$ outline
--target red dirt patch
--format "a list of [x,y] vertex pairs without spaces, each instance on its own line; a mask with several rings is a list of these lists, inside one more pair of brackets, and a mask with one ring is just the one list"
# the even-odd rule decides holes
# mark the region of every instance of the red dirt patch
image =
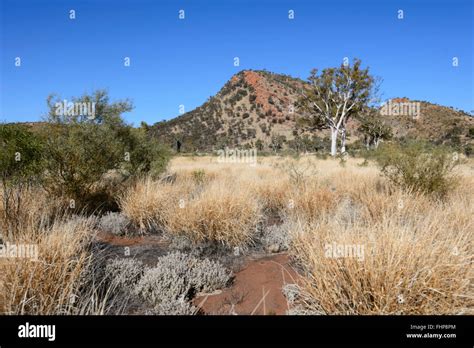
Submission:
[[288,309],[288,304],[282,292],[282,287],[286,284],[296,283],[298,276],[296,272],[291,268],[288,255],[284,254],[273,255],[248,262],[244,269],[238,272],[231,287],[218,294],[205,294],[197,296],[192,303],[200,308],[202,313],[207,314],[271,315],[269,314],[281,315],[285,314]]
[[167,243],[159,237],[155,236],[135,236],[131,237],[121,236],[117,236],[111,233],[101,231],[97,233],[96,238],[99,242],[107,243],[107,244],[115,246],[125,246],[148,245],[152,245],[167,246]]
[[274,94],[269,91],[268,86],[265,86],[265,81],[258,72],[250,71],[244,71],[244,78],[247,83],[254,88],[256,97],[256,104],[262,104],[265,111],[268,110],[275,111],[275,108],[271,106],[268,102],[268,98]]

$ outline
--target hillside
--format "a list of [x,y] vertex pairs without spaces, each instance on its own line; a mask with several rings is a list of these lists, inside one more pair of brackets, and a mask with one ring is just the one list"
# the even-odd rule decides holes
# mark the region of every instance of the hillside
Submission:
[[304,81],[288,76],[262,71],[244,70],[233,76],[216,95],[199,107],[176,118],[169,121],[156,123],[152,128],[153,134],[161,139],[166,143],[171,144],[177,139],[182,141],[184,147],[188,149],[209,150],[226,146],[242,146],[246,144],[254,145],[258,138],[267,144],[271,138],[272,134],[285,136],[288,140],[292,138],[296,119],[299,115],[293,111],[293,106],[299,96],[304,85]]
[[392,100],[404,102],[420,103],[420,116],[415,118],[404,116],[383,116],[388,124],[392,127],[395,137],[413,137],[426,139],[437,142],[442,143],[449,141],[457,137],[463,142],[469,141],[469,136],[472,140],[473,133],[469,134],[469,130],[474,128],[474,118],[462,111],[456,110],[453,108],[430,103],[426,101],[410,100],[407,98],[398,98]]
[[[233,76],[216,95],[212,97],[201,106],[174,119],[156,123],[150,129],[152,134],[170,146],[175,146],[177,141],[181,142],[183,151],[208,151],[228,147],[262,146],[267,149],[271,147],[273,137],[278,135],[286,146],[292,146],[291,142],[297,135],[299,139],[306,134],[309,143],[322,142],[328,135],[327,131],[319,131],[314,134],[309,134],[299,126],[297,120],[302,116],[294,105],[306,85],[304,81],[288,76],[264,71],[244,70]],[[447,143],[458,146],[473,143],[474,119],[464,112],[423,101],[410,100],[406,98],[395,98],[392,102],[405,103],[420,103],[419,117],[412,117],[404,115],[382,115],[386,123],[392,127],[394,136],[398,138],[407,137],[422,138],[441,143]],[[349,135],[349,144],[357,141],[361,135],[357,130],[359,123],[354,119],[348,123]]]
[[[183,151],[198,151],[207,152],[228,147],[256,147],[260,150],[272,149],[276,146],[303,149],[309,151],[317,151],[328,147],[329,130],[322,130],[310,133],[303,128],[298,121],[302,116],[295,104],[307,84],[303,80],[284,75],[258,70],[243,70],[232,77],[215,96],[211,97],[201,106],[173,119],[156,123],[149,127],[150,134],[168,146],[175,148],[178,140]],[[392,128],[394,138],[418,138],[454,146],[467,153],[474,151],[474,118],[462,111],[424,101],[411,100],[407,98],[393,98],[391,102],[401,104],[419,104],[419,117],[414,117],[405,115],[385,114],[379,116]],[[359,123],[356,117],[348,121],[348,144],[358,143],[362,136],[358,131]],[[42,122],[22,123],[34,129]]]

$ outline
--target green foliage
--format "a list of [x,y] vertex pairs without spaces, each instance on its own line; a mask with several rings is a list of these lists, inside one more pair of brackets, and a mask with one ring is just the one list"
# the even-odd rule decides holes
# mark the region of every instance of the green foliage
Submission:
[[468,157],[470,157],[474,155],[474,148],[473,144],[468,144],[463,148],[464,154]]
[[20,217],[23,210],[21,192],[23,188],[28,187],[36,180],[38,175],[41,171],[41,144],[38,138],[24,126],[9,124],[0,124],[0,172],[2,206],[0,220],[0,235],[7,236],[16,232],[21,228],[21,221]]
[[405,189],[434,195],[440,197],[446,195],[456,184],[457,180],[455,176],[452,172],[453,168],[458,164],[458,156],[446,147],[436,146],[430,144],[426,142],[416,141],[410,141],[404,144],[385,144],[377,153],[376,159],[384,176],[386,177],[394,184]]
[[155,175],[163,171],[168,158],[167,154],[156,142],[147,138],[145,126],[135,130],[122,120],[122,113],[130,111],[133,107],[129,101],[119,101],[111,104],[106,91],[97,91],[92,96],[86,95],[72,101],[79,103],[95,103],[95,114],[92,118],[76,114],[72,115],[57,112],[58,99],[55,104],[51,95],[47,101],[50,110],[47,118],[47,122],[40,131],[45,143],[43,155],[46,170],[42,181],[46,190],[54,195],[63,196],[75,200],[78,205],[88,204],[93,207],[97,201],[106,199],[105,188],[100,183],[104,176],[112,172],[120,172],[123,179],[149,172]]
[[[361,60],[355,59],[353,65],[343,64],[339,67],[325,69],[320,72],[316,69],[312,70],[309,78],[310,88],[305,91],[305,95],[298,101],[297,105],[305,112],[311,115],[307,118],[303,118],[310,127],[317,129],[322,128],[335,127],[341,118],[349,119],[353,115],[361,112],[369,103],[374,93],[375,79],[369,73],[369,68],[361,69]],[[342,105],[346,105],[346,108],[341,108]]]
[[272,134],[270,146],[273,150],[275,152],[276,152],[282,149],[284,144],[286,141],[286,137],[283,135],[276,134]]
[[467,136],[472,139],[474,139],[474,127],[470,127],[468,131],[468,132]]
[[159,176],[166,168],[170,155],[170,150],[162,144],[155,138],[149,136],[147,131],[142,128],[134,129],[136,128],[126,127],[122,135],[121,139],[125,149],[129,154],[128,160],[122,163],[122,168],[126,170],[131,176],[135,176],[144,174],[148,174],[155,178]]
[[0,176],[4,186],[8,184],[17,184],[32,177],[40,172],[41,168],[41,150],[42,146],[40,140],[24,126],[12,124],[0,124]]
[[[352,65],[348,64],[342,64],[338,67],[324,69],[320,73],[317,69],[313,69],[308,79],[309,87],[305,89],[302,97],[298,100],[297,105],[304,114],[298,124],[312,130],[330,128],[332,138],[331,155],[335,156],[337,152],[337,138],[339,133],[345,134],[347,121],[354,115],[359,114],[372,103],[377,92],[376,80],[369,72],[369,68],[361,69],[361,60],[355,59]],[[341,152],[345,152],[346,138],[343,136],[341,144]]]
[[364,113],[360,118],[359,116],[360,125],[358,129],[364,136],[365,144],[367,149],[372,148],[378,148],[379,144],[381,140],[388,140],[392,138],[393,134],[391,127],[385,124],[377,110],[370,109]]

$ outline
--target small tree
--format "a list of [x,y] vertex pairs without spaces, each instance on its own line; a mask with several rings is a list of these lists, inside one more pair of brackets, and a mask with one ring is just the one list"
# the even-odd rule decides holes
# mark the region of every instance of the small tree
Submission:
[[359,118],[360,124],[358,129],[364,136],[365,144],[367,149],[373,148],[377,149],[379,145],[381,140],[388,140],[392,138],[392,128],[384,123],[381,119],[377,111],[373,109],[369,109],[364,115]]
[[369,73],[369,68],[361,69],[361,60],[355,59],[353,65],[343,64],[338,68],[329,68],[325,69],[319,74],[317,69],[313,69],[309,78],[309,87],[304,92],[303,97],[299,100],[298,105],[306,112],[311,115],[307,118],[310,128],[315,129],[329,128],[331,131],[331,155],[336,157],[337,151],[337,142],[338,134],[341,134],[341,153],[345,153],[346,135],[346,124],[350,117],[358,113],[371,102],[375,92],[375,80]]
[[273,150],[275,153],[283,148],[283,145],[286,141],[286,137],[282,135],[276,134],[272,134],[270,146]]
[[95,111],[93,115],[85,115],[74,112],[57,112],[62,101],[51,96],[47,98],[47,102],[50,109],[42,133],[45,142],[44,153],[46,171],[42,181],[43,185],[47,191],[59,196],[64,196],[83,204],[96,204],[95,200],[100,199],[104,202],[107,197],[106,193],[98,190],[98,183],[109,170],[121,170],[131,175],[152,171],[156,172],[162,169],[166,162],[167,157],[158,145],[149,138],[145,128],[134,129],[125,123],[121,114],[132,110],[132,105],[128,100],[111,103],[106,91],[100,90],[91,95],[85,95],[79,98],[73,98],[72,103],[76,105],[89,105],[93,103]]
[[257,139],[255,143],[255,145],[258,151],[262,151],[264,148],[264,144],[262,140],[261,139]]

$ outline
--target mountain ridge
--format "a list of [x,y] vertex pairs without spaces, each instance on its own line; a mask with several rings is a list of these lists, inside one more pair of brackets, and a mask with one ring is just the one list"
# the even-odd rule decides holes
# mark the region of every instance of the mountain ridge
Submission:
[[[175,146],[178,141],[185,151],[210,151],[230,147],[258,147],[270,149],[275,141],[275,137],[288,146],[296,139],[306,136],[315,136],[325,139],[329,133],[323,129],[310,133],[297,122],[304,116],[295,105],[307,83],[301,79],[264,70],[242,70],[231,77],[218,92],[197,108],[167,121],[158,122],[150,127],[151,134],[170,146]],[[414,100],[404,97],[390,99],[398,103],[419,103],[420,115],[416,118],[403,115],[384,115],[384,121],[392,127],[395,138],[411,137],[421,138],[440,143],[449,143],[454,137],[456,145],[471,144],[470,129],[474,127],[474,118],[464,111],[424,101]],[[358,131],[359,121],[355,117],[348,122],[349,144],[361,139],[362,135]]]

